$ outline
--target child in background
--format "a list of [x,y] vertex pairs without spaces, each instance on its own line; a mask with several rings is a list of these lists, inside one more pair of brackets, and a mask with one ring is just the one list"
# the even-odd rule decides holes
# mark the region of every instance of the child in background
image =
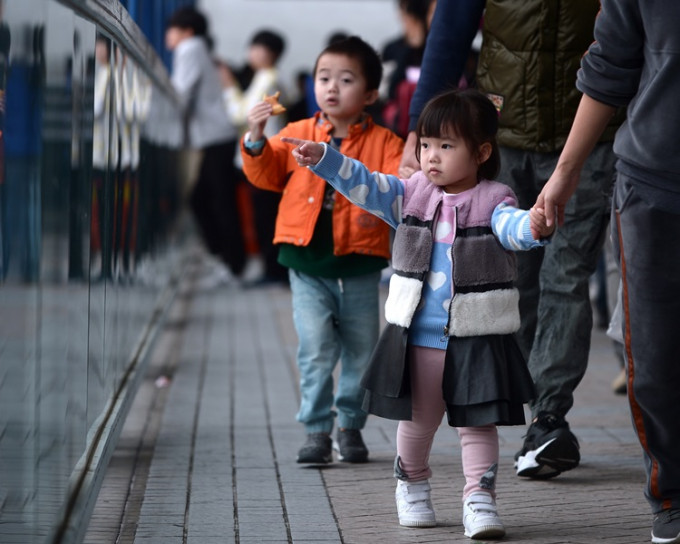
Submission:
[[429,101],[418,122],[416,153],[421,169],[406,180],[375,171],[325,145],[287,137],[284,142],[296,146],[292,154],[296,161],[329,182],[354,203],[371,212],[395,229],[392,264],[394,270],[384,311],[387,323],[362,384],[368,389],[364,405],[370,413],[400,421],[397,434],[397,454],[395,465],[397,510],[401,526],[424,527],[437,525],[431,501],[429,456],[433,438],[445,412],[460,436],[465,484],[463,495],[463,520],[466,536],[473,538],[501,537],[506,533],[495,506],[495,488],[499,451],[497,425],[524,425],[523,405],[533,396],[533,383],[514,336],[520,325],[517,290],[513,287],[516,271],[514,251],[530,249],[544,244],[554,228],[547,228],[542,210],[523,211],[516,208],[516,197],[508,187],[493,180],[501,164],[495,137],[498,125],[497,111],[489,99],[475,90],[447,92]]
[[[285,49],[285,41],[279,34],[271,30],[264,29],[256,32],[250,41],[247,56],[247,64],[253,72],[253,77],[246,89],[241,89],[236,78],[228,67],[224,64],[219,65],[223,88],[223,97],[228,114],[233,123],[240,127],[245,127],[247,123],[248,112],[254,105],[262,100],[263,95],[272,95],[281,90],[282,86],[277,68],[277,64]],[[281,118],[273,118],[266,131],[269,136],[276,134],[285,124]],[[280,101],[285,103],[285,96],[281,96]]]
[[[285,41],[279,33],[268,29],[261,29],[253,35],[248,46],[247,64],[253,75],[247,87],[241,88],[235,76],[224,63],[219,66],[222,81],[224,105],[232,122],[244,133],[247,128],[247,118],[249,110],[256,104],[262,100],[264,95],[268,96],[280,93],[279,101],[285,104],[287,100],[277,66],[279,61],[285,50]],[[285,283],[287,279],[287,271],[277,263],[277,252],[272,243],[275,227],[275,219],[280,200],[280,194],[257,189],[244,182],[245,194],[252,204],[252,228],[255,233],[260,256],[250,256],[243,274],[247,283],[255,285],[274,283]],[[279,132],[285,125],[286,115],[272,116],[265,128],[265,135],[271,136]],[[236,154],[236,166],[242,168],[240,152]]]
[[192,7],[188,6],[177,9],[170,17],[166,25],[165,42],[167,49],[173,52],[173,60],[171,81],[180,98],[184,115],[187,116],[187,145],[202,152],[199,174],[188,200],[209,252],[220,259],[212,263],[212,273],[201,281],[204,287],[213,287],[226,283],[231,283],[242,275],[246,259],[236,200],[236,186],[238,178],[233,162],[238,142],[238,131],[229,119],[224,110],[220,80],[209,46],[208,21],[204,15]]
[[[390,131],[375,124],[364,109],[376,100],[382,71],[380,58],[370,45],[355,36],[327,45],[317,59],[314,74],[316,100],[322,110],[311,118],[288,124],[276,137],[265,139],[264,126],[272,114],[272,104],[262,101],[252,108],[248,116],[249,131],[242,140],[243,167],[248,180],[259,188],[283,193],[276,220],[274,242],[279,248],[279,262],[289,270],[294,322],[299,341],[297,360],[300,373],[301,403],[297,418],[305,427],[307,438],[297,457],[298,463],[325,464],[332,460],[332,431],[337,417],[336,447],[341,461],[362,463],[368,460],[368,451],[361,435],[368,414],[362,409],[363,390],[359,384],[379,335],[379,272],[388,265],[390,240],[388,226],[335,192],[331,186],[306,169],[300,169],[280,137],[290,137],[321,142],[365,162],[372,168],[396,174],[404,142]],[[337,389],[334,394],[333,372],[339,359],[341,364]]]

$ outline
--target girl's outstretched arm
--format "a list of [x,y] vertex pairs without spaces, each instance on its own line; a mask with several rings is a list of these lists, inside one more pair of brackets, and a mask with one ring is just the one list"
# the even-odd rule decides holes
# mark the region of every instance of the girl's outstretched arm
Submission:
[[294,138],[282,137],[280,141],[296,146],[292,153],[298,165],[309,168],[313,173],[325,180],[352,203],[380,218],[395,229],[401,221],[401,209],[404,192],[404,183],[398,177],[375,171],[371,172],[365,165],[358,160],[347,157],[326,144]]

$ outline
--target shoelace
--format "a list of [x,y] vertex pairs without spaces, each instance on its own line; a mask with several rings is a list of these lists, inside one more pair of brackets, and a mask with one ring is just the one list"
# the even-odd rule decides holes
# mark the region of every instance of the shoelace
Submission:
[[551,414],[542,414],[538,416],[536,421],[531,424],[523,438],[533,438],[538,432],[536,427],[539,427],[545,431],[550,432],[566,426],[558,417]]
[[667,510],[660,511],[656,516],[657,520],[663,523],[668,523],[674,520],[680,519],[680,509],[671,509]]

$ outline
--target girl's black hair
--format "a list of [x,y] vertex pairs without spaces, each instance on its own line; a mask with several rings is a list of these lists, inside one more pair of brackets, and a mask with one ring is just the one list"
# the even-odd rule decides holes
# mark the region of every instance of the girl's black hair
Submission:
[[486,179],[493,180],[497,175],[500,168],[500,155],[496,138],[498,127],[498,113],[495,106],[487,96],[474,89],[448,91],[444,92],[430,100],[424,108],[418,120],[416,131],[417,136],[416,149],[416,157],[420,162],[420,153],[421,137],[433,137],[437,138],[450,134],[455,135],[464,140],[471,152],[475,153],[481,145],[487,142],[491,144],[492,150],[488,159],[479,166],[478,179]]

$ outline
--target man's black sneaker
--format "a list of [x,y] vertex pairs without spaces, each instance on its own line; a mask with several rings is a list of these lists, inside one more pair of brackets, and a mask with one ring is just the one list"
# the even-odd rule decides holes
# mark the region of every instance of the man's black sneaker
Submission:
[[569,425],[564,418],[553,413],[541,412],[529,428],[522,448],[515,456],[515,467],[519,476],[541,479],[546,479],[554,477],[563,472],[577,467],[580,460],[579,445],[577,439],[569,429]]
[[675,544],[680,543],[680,509],[668,509],[660,512],[654,516],[652,532],[652,543],[657,544]]
[[327,464],[332,462],[332,439],[328,433],[320,432],[318,433],[311,433],[307,435],[307,439],[303,446],[299,450],[297,458],[297,463],[314,464]]
[[339,429],[337,433],[337,440],[334,446],[338,454],[338,460],[351,463],[364,463],[368,461],[368,450],[362,438],[361,432],[357,429]]

